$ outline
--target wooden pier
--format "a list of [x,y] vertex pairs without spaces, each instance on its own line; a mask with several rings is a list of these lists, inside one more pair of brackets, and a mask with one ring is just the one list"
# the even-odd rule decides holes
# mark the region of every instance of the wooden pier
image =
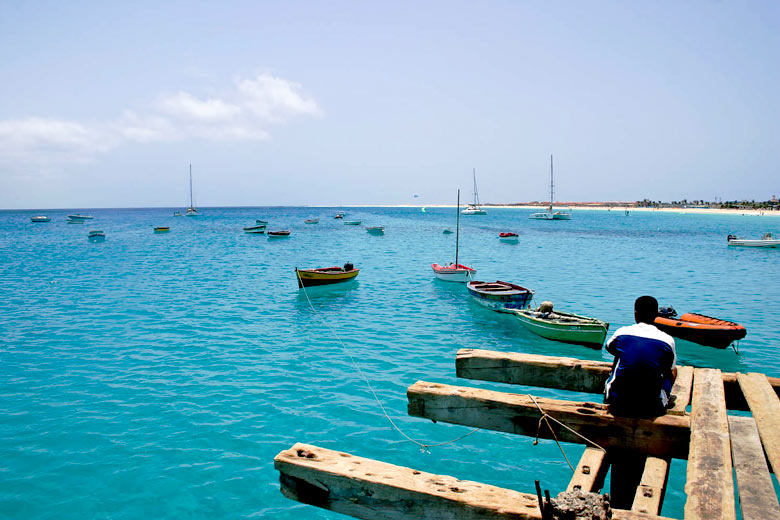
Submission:
[[[409,415],[449,423],[542,438],[552,438],[551,428],[538,428],[543,412],[572,430],[554,426],[557,440],[583,444],[586,438],[604,449],[587,446],[565,491],[600,492],[608,469],[612,468],[613,519],[659,519],[672,458],[687,459],[685,520],[735,519],[738,506],[744,520],[765,520],[780,518],[780,508],[769,471],[780,469],[780,379],[759,374],[723,373],[715,369],[678,367],[678,376],[672,391],[674,406],[663,416],[647,419],[613,416],[605,404],[543,398],[520,394],[418,381],[407,389]],[[537,496],[448,476],[435,475],[305,444],[297,444],[275,456],[275,467],[280,471],[281,493],[293,500],[365,519],[543,519]],[[612,364],[568,358],[465,349],[457,353],[456,370],[460,378],[601,394]],[[752,416],[728,414],[728,410],[750,411]]]

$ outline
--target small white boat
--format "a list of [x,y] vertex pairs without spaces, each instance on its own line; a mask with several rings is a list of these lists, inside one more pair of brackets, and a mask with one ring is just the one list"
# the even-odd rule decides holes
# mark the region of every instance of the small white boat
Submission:
[[68,215],[68,217],[67,218],[69,222],[78,223],[82,223],[86,221],[86,220],[90,220],[94,218],[93,217],[89,215],[71,214],[73,215]]
[[50,222],[51,218],[47,216],[35,216],[31,217],[31,222],[34,223],[41,223]]
[[366,227],[366,231],[370,234],[375,235],[384,235],[385,228],[382,226],[375,226],[371,227]]
[[264,234],[266,231],[266,225],[264,224],[260,224],[254,226],[244,227],[243,230],[245,233],[254,234]]
[[747,239],[739,238],[733,235],[728,235],[728,245],[731,246],[752,247],[771,248],[780,248],[780,239],[774,239],[771,233],[767,232],[761,239]]
[[467,207],[461,213],[464,215],[486,215],[487,211],[481,208],[479,201],[477,186],[475,174],[475,169],[473,169],[473,203],[467,205]]
[[105,232],[98,230],[91,230],[88,234],[88,241],[93,243],[104,242],[106,238]]
[[303,222],[306,224],[318,224],[319,222],[319,218],[314,218],[316,219],[307,219]]
[[344,221],[343,223],[344,225],[357,226],[361,225],[362,221],[358,220],[356,221]]
[[458,195],[456,209],[456,249],[455,262],[445,265],[441,265],[437,263],[430,264],[434,273],[436,278],[443,281],[463,283],[471,281],[476,274],[476,270],[470,267],[458,263],[459,241],[459,219],[460,215],[459,204],[459,200],[460,190],[458,190]]
[[175,211],[173,214],[174,217],[178,217],[185,216],[179,211]]

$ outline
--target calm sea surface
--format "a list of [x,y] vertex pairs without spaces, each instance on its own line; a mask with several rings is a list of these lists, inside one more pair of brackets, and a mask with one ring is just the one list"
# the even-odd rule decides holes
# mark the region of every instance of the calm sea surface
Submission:
[[[346,208],[347,219],[386,227],[386,235],[377,237],[331,218],[338,208],[206,208],[198,218],[173,218],[171,209],[79,210],[96,218],[85,225],[67,225],[64,217],[73,211],[0,211],[0,518],[338,518],[335,514],[287,500],[280,493],[273,457],[296,442],[304,442],[396,464],[534,493],[534,479],[555,492],[565,488],[571,473],[554,442],[484,431],[426,454],[394,432],[332,332],[314,315],[295,282],[294,268],[331,266],[350,261],[362,270],[356,284],[309,291],[318,314],[333,326],[372,383],[391,416],[410,436],[432,444],[467,434],[469,429],[406,416],[406,388],[418,380],[532,393],[549,397],[600,400],[598,396],[457,380],[454,368],[456,350],[466,347],[611,360],[606,353],[544,340],[523,329],[511,316],[492,312],[471,301],[463,285],[435,281],[429,264],[454,260],[455,235],[442,235],[442,228],[455,226],[455,209]],[[558,309],[601,318],[615,328],[633,322],[632,303],[640,294],[651,294],[680,312],[695,311],[744,323],[749,332],[736,353],[678,341],[679,364],[780,375],[777,328],[780,317],[780,251],[727,248],[728,233],[759,238],[766,230],[780,234],[780,218],[766,217],[575,211],[571,222],[529,221],[529,210],[490,209],[488,216],[461,217],[460,260],[478,270],[478,279],[512,281],[536,290],[536,301],[552,300]],[[685,462],[673,461],[663,516],[683,517]],[[241,232],[258,218],[271,221],[269,227],[292,229],[290,239],[275,241]],[[496,233],[511,230],[521,234],[517,245],[499,243]],[[102,229],[108,236],[102,245],[87,242],[89,229]],[[51,215],[51,224],[30,224],[30,215]],[[584,448],[566,444],[567,455],[575,462]],[[154,235],[152,226],[171,225],[170,234]],[[318,225],[304,225],[304,218],[320,217]]]

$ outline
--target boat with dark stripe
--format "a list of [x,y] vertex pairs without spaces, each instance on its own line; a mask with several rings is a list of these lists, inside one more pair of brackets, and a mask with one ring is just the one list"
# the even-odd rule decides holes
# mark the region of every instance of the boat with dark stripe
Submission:
[[296,268],[296,276],[299,288],[306,287],[325,285],[347,282],[354,279],[359,273],[359,269],[354,268],[353,264],[346,262],[343,267],[336,266],[332,267],[308,269],[300,269]]

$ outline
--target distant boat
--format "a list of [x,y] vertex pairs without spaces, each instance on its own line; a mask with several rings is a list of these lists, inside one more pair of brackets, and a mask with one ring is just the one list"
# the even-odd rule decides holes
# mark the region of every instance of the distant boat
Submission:
[[747,239],[739,238],[733,235],[728,235],[728,245],[731,246],[752,247],[771,248],[780,248],[780,239],[774,239],[771,233],[767,232],[761,239]]
[[154,227],[154,233],[157,234],[167,233],[170,232],[170,227],[166,226],[157,226],[159,227]]
[[499,238],[501,242],[510,243],[517,243],[519,240],[519,234],[512,232],[499,232]]
[[362,221],[358,220],[356,221],[344,221],[343,224],[346,225],[353,226],[357,226],[361,225]]
[[460,214],[459,205],[459,198],[460,190],[458,190],[458,195],[456,209],[456,249],[455,262],[447,265],[441,265],[437,263],[430,264],[437,279],[445,281],[464,283],[472,280],[476,274],[476,270],[470,267],[458,263],[459,247],[459,218]]
[[366,227],[366,231],[370,234],[375,235],[384,235],[385,229],[383,226],[375,226],[371,227]]
[[452,234],[453,232],[452,230],[448,228],[444,228],[442,232],[444,234]]
[[185,216],[179,211],[175,211],[173,214],[174,217],[178,217]]
[[291,235],[289,230],[278,230],[276,231],[268,231],[267,234],[268,238],[271,239],[287,238]]
[[722,349],[726,348],[734,342],[745,337],[747,332],[744,326],[734,322],[715,318],[696,313],[686,313],[678,317],[676,311],[671,307],[659,309],[659,314],[654,323],[656,327],[674,337],[702,345]]
[[299,288],[306,287],[325,285],[347,282],[354,279],[359,273],[359,269],[354,268],[353,264],[348,262],[342,267],[334,267],[310,269],[296,269],[296,276]]
[[267,221],[259,219],[256,219],[256,224],[261,225],[267,225],[268,223]]
[[468,205],[462,212],[462,214],[467,215],[485,215],[487,214],[486,210],[482,209],[480,206],[475,173],[475,169],[473,169],[473,203]]
[[243,230],[245,233],[254,234],[264,234],[266,231],[266,225],[264,224],[260,224],[254,226],[244,227]]
[[319,222],[319,218],[314,218],[316,219],[307,219],[303,222],[306,224],[318,224]]
[[[515,314],[522,325],[532,332],[540,336],[551,340],[600,348],[606,339],[609,324],[600,320],[579,315],[553,311],[551,302],[543,302],[538,309],[513,309],[509,311]],[[545,304],[549,304],[548,308]]]
[[571,213],[558,210],[559,211],[553,211],[554,195],[553,166],[553,157],[551,154],[550,171],[550,202],[547,212],[537,212],[530,215],[530,219],[543,220],[571,220]]
[[500,281],[492,282],[472,281],[467,283],[467,289],[471,296],[479,303],[491,309],[501,312],[507,312],[508,309],[522,309],[527,307],[530,303],[534,295],[533,291],[524,287],[514,284]]
[[67,216],[68,221],[74,223],[82,223],[86,221],[86,220],[90,220],[94,218],[93,217],[89,215],[72,214]]
[[343,211],[338,211],[336,215],[333,217],[336,219],[343,219],[343,217],[347,214]]
[[200,214],[194,206],[193,202],[192,187],[192,174],[191,163],[189,166],[189,177],[190,199],[190,206],[186,210],[186,216],[190,217],[191,216],[199,216]]
[[98,230],[91,230],[88,234],[88,241],[93,243],[104,242],[106,238],[105,232]]
[[47,216],[35,216],[31,217],[31,222],[34,223],[41,223],[50,222],[51,218]]

